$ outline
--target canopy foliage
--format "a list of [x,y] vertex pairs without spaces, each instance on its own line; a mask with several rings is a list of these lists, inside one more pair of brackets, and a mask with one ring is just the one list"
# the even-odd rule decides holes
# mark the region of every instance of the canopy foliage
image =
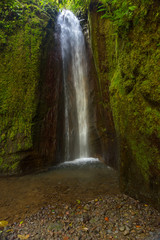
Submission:
[[88,8],[90,1],[91,0],[60,0],[59,3],[59,7],[62,8],[66,8],[71,10],[76,13],[76,12],[81,11],[83,12],[84,11]]
[[101,18],[106,18],[113,22],[116,27],[118,32],[122,32],[125,33],[131,26],[132,25],[136,25],[141,20],[139,19],[144,19],[148,12],[149,6],[153,4],[153,0],[144,0],[140,1],[130,0],[100,0],[97,5],[98,9],[98,12],[101,12]]

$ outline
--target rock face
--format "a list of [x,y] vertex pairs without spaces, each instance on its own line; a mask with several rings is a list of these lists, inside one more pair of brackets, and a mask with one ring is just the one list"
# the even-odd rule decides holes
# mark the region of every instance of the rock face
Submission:
[[[8,35],[7,42],[0,42],[1,51],[0,70],[0,104],[1,108],[0,113],[0,174],[10,174],[29,173],[36,170],[41,170],[52,165],[64,161],[64,157],[65,113],[62,61],[60,41],[60,29],[56,22],[57,10],[48,6],[43,10],[33,2],[31,5],[19,3],[23,11],[23,22],[17,19],[16,22],[18,26],[15,31]],[[97,127],[96,107],[94,110],[94,105],[96,105],[95,90],[95,85],[97,81],[97,77],[94,65],[90,46],[86,42],[87,56],[87,60],[89,68],[88,81],[89,86],[88,90],[89,102],[89,134],[90,150],[91,156],[101,156],[101,144]],[[75,101],[71,99],[71,120],[70,125],[75,125]],[[13,11],[7,4],[8,11]],[[76,144],[75,139],[73,135],[73,144]],[[67,69],[71,68],[69,61]],[[12,24],[13,19],[8,23]],[[74,90],[71,97],[74,97]]]
[[92,49],[92,53],[94,60],[95,65],[92,64],[92,71],[91,75],[96,77],[97,82],[94,87],[96,92],[94,100],[96,110],[97,128],[99,139],[97,139],[97,145],[100,141],[101,145],[101,151],[98,157],[107,164],[117,169],[119,164],[118,155],[118,149],[117,138],[113,118],[110,102],[109,85],[109,81],[107,81],[108,77],[107,55],[105,47],[105,34],[101,30],[103,27],[103,21],[99,22],[100,20],[99,16],[96,13],[97,10],[93,9],[96,5],[96,1],[90,5],[90,16],[89,20],[90,34]]
[[[54,26],[50,20],[47,27],[46,35],[42,42],[42,49],[40,70],[41,78],[39,85],[38,93],[39,95],[37,108],[36,113],[34,120],[35,123],[32,129],[33,137],[33,148],[37,155],[37,157],[41,159],[40,164],[36,165],[40,169],[46,166],[47,167],[55,164],[57,160],[56,157],[57,146],[60,140],[61,134],[58,129],[59,125],[61,125],[61,132],[63,128],[63,122],[59,116],[64,105],[63,100],[62,76],[62,65],[60,43],[59,39],[60,35],[60,31],[58,27],[54,22]],[[24,165],[23,173],[26,169],[28,163]],[[35,160],[36,164],[38,163],[37,158]],[[61,149],[63,145],[63,142],[61,142]],[[32,163],[31,169],[33,169],[33,165]],[[26,160],[28,161],[28,157]]]
[[[102,161],[111,166],[117,169],[118,167],[118,148],[115,129],[113,121],[113,118],[110,105],[110,100],[107,82],[103,76],[104,70],[101,65],[101,62],[95,62],[95,58],[94,51],[92,43],[89,29],[91,26],[91,21],[89,25],[88,16],[85,12],[84,15],[80,15],[79,18],[82,19],[81,23],[84,34],[86,41],[86,50],[88,66],[88,70],[89,102],[89,112],[90,136],[89,140],[91,156],[97,157]],[[101,70],[101,79],[98,78],[100,77],[99,73]],[[98,49],[100,46],[98,44]],[[97,63],[99,65],[97,68]]]
[[[1,50],[0,55],[0,173],[5,174],[19,173],[23,171],[31,171],[44,166],[48,164],[55,153],[55,142],[57,115],[57,100],[58,96],[55,93],[59,87],[58,77],[61,71],[57,65],[58,51],[54,55],[55,48],[54,41],[56,37],[53,33],[54,29],[54,23],[56,16],[56,9],[50,8],[48,4],[45,11],[34,3],[29,5],[18,2],[19,11],[15,8],[2,2],[1,8],[5,7],[4,10],[10,16],[5,20],[9,22],[9,33],[5,35],[5,30],[1,36],[2,40],[0,43]],[[55,123],[55,129],[53,129],[53,124],[50,128],[51,121]],[[14,24],[16,17],[16,25]],[[48,124],[46,128],[46,120]]]
[[[160,30],[158,14],[159,8],[155,0],[153,4],[137,5],[137,9],[130,20],[128,20],[118,27],[116,22],[112,23],[109,19],[101,19],[102,13],[97,13],[97,1],[91,1],[90,10],[90,32],[91,36],[93,53],[99,81],[99,92],[102,96],[102,106],[103,112],[107,112],[111,126],[109,128],[111,135],[115,136],[113,124],[115,125],[117,140],[119,148],[117,152],[119,160],[120,182],[121,189],[125,192],[133,196],[152,203],[159,208],[160,206],[160,87],[159,83],[160,75],[160,49],[159,44],[160,38],[159,34]],[[105,121],[106,126],[103,133],[107,132],[107,121]],[[113,148],[109,151],[114,152]]]

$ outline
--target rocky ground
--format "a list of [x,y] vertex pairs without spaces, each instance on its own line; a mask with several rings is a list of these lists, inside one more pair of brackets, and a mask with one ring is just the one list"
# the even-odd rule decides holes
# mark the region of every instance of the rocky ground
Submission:
[[0,240],[22,240],[26,239],[31,240],[53,240],[51,239],[60,240],[101,240],[105,239],[107,240],[116,239],[120,240],[127,239],[133,240],[138,239],[152,240],[153,239],[160,239],[160,213],[156,210],[149,206],[123,194],[118,194],[114,195],[110,194],[110,195],[87,201],[81,201],[78,199],[73,203],[67,203],[62,201],[53,206],[49,205],[43,207],[35,214],[25,218],[23,221],[14,223],[14,224],[1,227],[0,236]]

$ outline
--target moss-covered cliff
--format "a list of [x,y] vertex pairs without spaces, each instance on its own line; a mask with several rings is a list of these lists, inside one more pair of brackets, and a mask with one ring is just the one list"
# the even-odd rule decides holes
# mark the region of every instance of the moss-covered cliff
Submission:
[[[90,10],[90,15],[89,19],[93,53],[99,79],[100,92],[102,96],[102,100],[107,112],[111,108],[112,113],[119,145],[120,173],[120,183],[122,190],[130,194],[155,203],[156,206],[160,206],[160,44],[160,26],[159,22],[160,18],[160,8],[157,0],[150,2],[146,1],[139,3],[135,1],[124,1],[133,11],[123,14],[123,9],[122,5],[108,5],[111,9],[97,13],[98,5],[98,1],[91,1]],[[121,16],[116,19],[117,9],[122,12]],[[104,97],[107,93],[109,96],[107,106]]]
[[43,46],[42,41],[47,33],[49,26],[53,32],[54,20],[56,13],[56,6],[47,4],[40,5],[40,1],[2,1],[0,4],[0,172],[7,173],[15,173],[20,171],[20,160],[28,156],[29,152],[33,151],[33,131],[37,123],[33,120],[36,115],[39,96],[38,88],[42,79],[40,67],[43,68],[41,65],[42,53]]

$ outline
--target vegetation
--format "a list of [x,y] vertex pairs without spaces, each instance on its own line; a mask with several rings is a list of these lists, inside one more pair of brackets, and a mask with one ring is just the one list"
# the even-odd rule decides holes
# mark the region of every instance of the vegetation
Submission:
[[66,1],[50,0],[2,0],[0,3],[0,127],[0,172],[13,172],[17,171],[20,159],[25,156],[25,151],[27,151],[33,147],[32,137],[33,119],[36,113],[37,103],[38,105],[36,94],[37,89],[40,78],[40,64],[42,40],[45,35],[49,20],[52,20],[52,25],[60,8],[70,8],[73,12],[83,11],[88,5],[88,0],[84,1],[80,0],[75,1],[71,0]]
[[[149,8],[149,6],[153,4],[153,1],[145,0],[144,0],[140,2],[129,0],[123,0],[125,1],[117,0],[101,0],[100,2],[99,0],[98,12],[102,12],[103,13],[101,17],[103,20],[103,18],[108,19],[114,23],[114,26],[116,26],[117,31],[126,33],[131,26],[137,24],[138,24],[140,18],[146,16]],[[133,20],[134,17],[134,22]]]
[[0,80],[0,171],[5,171],[13,172],[17,171],[20,159],[25,156],[24,151],[32,148],[32,137],[33,117],[35,116],[37,103],[36,92],[40,78],[40,69],[41,48],[42,40],[46,33],[45,30],[48,24],[49,19],[51,19],[53,23],[58,8],[57,3],[53,2],[34,0],[29,1],[21,0],[7,0],[0,2]]
[[121,187],[128,192],[136,194],[140,192],[141,196],[148,198],[152,195],[156,203],[160,205],[160,192],[158,192],[160,180],[160,100],[160,90],[159,86],[160,72],[160,47],[159,49],[160,35],[159,19],[160,7],[158,1],[141,1],[141,3],[133,0],[123,1],[118,0],[116,1],[103,1],[103,3],[98,9],[98,13],[91,12],[90,18],[92,41],[95,62],[96,64],[100,86],[103,103],[108,103],[112,112],[118,140],[120,147],[120,165]]
[[70,10],[74,12],[76,14],[78,14],[80,12],[82,13],[86,11],[86,8],[87,10],[90,2],[90,0],[61,0],[63,1],[59,1],[59,8],[61,9],[65,8]]
[[2,0],[0,3],[0,50],[1,50],[6,46],[9,35],[10,36],[16,31],[19,29],[22,29],[25,24],[29,21],[29,17],[31,19],[38,14],[48,14],[48,16],[51,12],[51,8],[53,11],[58,9],[58,3],[51,0],[29,0],[31,1],[23,0]]

